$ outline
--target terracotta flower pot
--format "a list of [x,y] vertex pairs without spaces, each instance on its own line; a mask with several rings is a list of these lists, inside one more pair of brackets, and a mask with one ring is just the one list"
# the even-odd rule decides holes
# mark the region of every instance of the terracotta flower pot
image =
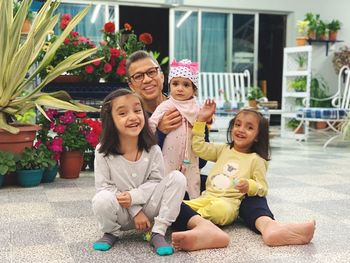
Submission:
[[60,178],[69,179],[71,179],[78,178],[83,164],[83,153],[80,151],[63,151],[60,157],[60,161],[59,170]]
[[303,46],[307,45],[307,38],[305,37],[297,37],[296,40],[296,45],[299,46]]
[[40,129],[41,129],[39,125],[23,125],[21,126],[17,126],[20,130],[21,131],[17,134],[12,134],[2,129],[0,129],[0,150],[2,151],[6,151],[11,152],[15,154],[19,154],[22,153],[25,147],[32,147],[34,139],[35,139],[36,132]]

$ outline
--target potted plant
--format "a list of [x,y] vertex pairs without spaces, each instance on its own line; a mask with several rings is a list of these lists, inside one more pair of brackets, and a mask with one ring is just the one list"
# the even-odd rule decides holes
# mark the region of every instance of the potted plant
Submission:
[[[333,107],[332,106],[330,95],[327,93],[329,92],[329,88],[327,84],[324,79],[315,77],[314,76],[311,80],[310,91],[310,97],[311,95],[310,103],[310,107],[327,108]],[[326,122],[318,121],[320,122],[315,122],[315,128],[318,129],[323,129],[327,128],[327,122]]]
[[303,77],[297,77],[292,81],[290,83],[289,88],[294,91],[299,92],[305,92],[306,90],[307,80],[305,76],[301,76]]
[[125,23],[122,29],[116,30],[115,24],[112,22],[106,22],[102,30],[103,38],[97,52],[92,58],[101,58],[90,64],[85,66],[84,70],[80,71],[85,80],[101,79],[106,82],[126,82],[126,69],[125,65],[128,55],[138,50],[144,49],[148,45],[152,44],[153,39],[151,33],[143,33],[138,36],[134,33],[132,26],[128,23]]
[[[63,113],[60,113],[56,110],[51,109],[44,113],[50,117],[50,121],[42,116],[39,118],[39,122],[42,126],[42,130],[38,138],[45,144],[49,143],[49,148],[55,149],[59,156],[60,161],[59,170],[60,177],[68,179],[80,177],[79,176],[83,163],[83,154],[89,147],[88,139],[92,128],[86,123],[81,120],[86,116],[86,113],[67,111]],[[52,137],[49,135],[53,133]],[[53,146],[53,142],[56,144]]]
[[350,140],[350,114],[348,114],[346,121],[342,124],[341,129],[341,134],[343,139],[346,140]]
[[[89,50],[96,47],[95,43],[88,38],[84,36],[73,30],[69,34],[64,40],[57,50],[54,57],[46,68],[39,73],[41,79],[45,78],[48,73],[55,67],[60,63],[70,56],[81,51]],[[58,76],[54,81],[57,82],[77,82],[82,81],[82,71],[84,71],[84,67],[81,67],[66,71],[67,74]],[[38,62],[42,61],[46,53],[46,48],[51,45],[56,41],[59,36],[52,34],[54,35],[50,35],[44,46],[44,48],[39,54],[38,58]],[[59,25],[61,32],[65,29],[72,20],[72,16],[66,13],[62,15]]]
[[300,121],[294,118],[290,119],[287,123],[287,127],[293,130],[295,132],[293,133],[299,134],[304,132],[303,126],[300,126],[299,128],[300,122]]
[[44,167],[43,175],[42,178],[41,182],[46,183],[48,183],[53,182],[57,174],[58,170],[58,158],[55,157],[55,151],[52,150],[52,146],[53,144],[49,142],[47,144],[43,144],[39,139],[34,146],[34,148],[38,150],[40,152],[42,152],[42,154],[45,158],[46,161],[47,159],[47,167]]
[[86,138],[88,142],[88,146],[84,153],[84,163],[83,168],[85,165],[85,169],[88,165],[90,170],[94,170],[95,149],[100,140],[100,136],[102,132],[102,125],[100,120],[98,120],[87,118],[82,119],[83,123],[84,122],[90,127],[90,131],[86,134]]
[[253,86],[248,89],[248,93],[247,98],[249,102],[249,106],[252,107],[256,108],[257,106],[257,100],[263,97],[264,97],[264,95],[260,87],[256,86]]
[[296,41],[296,45],[299,46],[303,46],[307,44],[307,34],[309,26],[309,21],[302,20],[298,20],[297,23],[298,37],[297,35]]
[[312,40],[314,40],[318,37],[317,36],[316,34],[320,19],[320,15],[318,14],[316,14],[316,15],[310,12],[305,14],[305,17],[304,21],[308,21],[308,38]]
[[39,185],[42,179],[43,173],[46,168],[53,164],[53,160],[48,157],[47,153],[47,149],[45,145],[41,145],[37,148],[25,148],[17,162],[17,182],[23,187],[31,187]]
[[16,171],[16,166],[15,157],[13,153],[9,152],[0,151],[0,188],[3,184],[5,175],[6,175],[12,172]]
[[[28,33],[30,29],[32,23],[34,19],[35,13],[28,9],[24,22],[22,26],[21,31],[23,33]],[[13,0],[13,16],[15,16],[19,9],[21,0]]]
[[328,32],[327,23],[326,24],[323,20],[319,20],[319,23],[317,27],[316,32],[317,39],[323,40],[327,40],[328,36]]
[[298,53],[298,54],[295,60],[296,60],[296,61],[298,65],[298,69],[301,70],[305,70],[307,59],[307,54],[302,54]]
[[[20,128],[13,123],[15,114],[22,114],[28,110],[35,107],[43,113],[42,105],[47,105],[58,108],[70,109],[77,111],[98,111],[97,109],[77,103],[72,101],[68,93],[64,92],[42,93],[42,88],[58,76],[65,72],[85,65],[92,62],[81,62],[86,58],[95,53],[96,49],[85,50],[70,56],[55,67],[51,69],[48,75],[37,85],[34,81],[40,72],[45,69],[53,58],[57,50],[72,30],[88,11],[89,7],[86,8],[73,18],[66,28],[52,45],[47,47],[46,53],[41,62],[37,66],[35,63],[40,52],[44,48],[46,36],[52,31],[58,20],[58,15],[54,15],[54,9],[55,11],[60,3],[52,0],[47,0],[38,13],[26,38],[20,42],[21,34],[21,29],[32,0],[25,0],[21,1],[15,17],[12,16],[13,0],[2,0],[0,3],[0,16],[2,20],[0,24],[1,45],[0,51],[0,72],[0,149],[7,149],[12,150],[15,144],[13,142],[10,147],[4,143],[10,140],[18,140],[11,135],[20,133]],[[30,145],[35,137],[35,131],[31,138]],[[25,136],[25,142],[28,143],[28,136]],[[33,129],[36,131],[37,127]]]
[[337,39],[337,34],[341,27],[341,24],[339,20],[335,19],[336,20],[332,20],[327,26],[329,33],[329,40],[332,41],[336,41]]

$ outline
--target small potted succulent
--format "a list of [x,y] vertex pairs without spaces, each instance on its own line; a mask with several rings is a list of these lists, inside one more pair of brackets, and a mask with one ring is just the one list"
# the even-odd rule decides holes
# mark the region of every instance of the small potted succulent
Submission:
[[7,175],[7,174],[15,171],[16,170],[16,166],[15,157],[13,153],[2,151],[0,151],[0,188],[3,184],[5,175]]

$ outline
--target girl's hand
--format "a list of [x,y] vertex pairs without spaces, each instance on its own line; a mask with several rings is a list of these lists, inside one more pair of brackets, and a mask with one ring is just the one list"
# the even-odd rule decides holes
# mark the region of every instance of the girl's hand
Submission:
[[199,112],[197,120],[201,122],[210,122],[212,119],[213,114],[215,113],[216,105],[215,101],[212,99],[207,99],[203,105],[202,106]]
[[162,133],[167,134],[173,130],[181,126],[182,122],[182,117],[179,111],[175,108],[173,108],[164,113],[164,114],[158,125],[158,128]]
[[131,206],[131,202],[132,200],[129,192],[123,192],[117,195],[117,200],[122,207],[125,208],[129,208]]
[[145,214],[144,214],[142,210],[140,210],[140,212],[134,217],[134,221],[135,227],[137,230],[145,231],[150,229],[151,225],[150,221],[149,220]]
[[236,189],[240,191],[240,192],[245,194],[248,193],[249,185],[248,180],[244,179],[239,179],[239,181],[235,186]]

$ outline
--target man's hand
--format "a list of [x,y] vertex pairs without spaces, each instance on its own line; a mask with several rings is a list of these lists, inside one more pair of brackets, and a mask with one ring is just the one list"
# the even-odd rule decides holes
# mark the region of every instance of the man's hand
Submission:
[[241,192],[242,193],[248,193],[249,185],[248,180],[244,179],[240,179],[238,183],[235,186],[235,188]]
[[135,227],[137,230],[145,231],[150,229],[151,225],[150,221],[149,220],[145,214],[144,214],[142,210],[140,210],[140,212],[134,217],[134,221]]
[[131,202],[132,200],[129,192],[123,192],[117,195],[117,200],[122,207],[125,208],[129,208],[131,206]]
[[161,120],[158,125],[158,128],[162,133],[167,134],[173,130],[181,126],[182,122],[182,117],[179,111],[175,108],[173,108],[164,113],[164,114]]
[[216,105],[215,101],[212,99],[207,99],[202,106],[200,110],[198,115],[197,120],[201,122],[210,122],[212,119],[213,114],[215,113]]

